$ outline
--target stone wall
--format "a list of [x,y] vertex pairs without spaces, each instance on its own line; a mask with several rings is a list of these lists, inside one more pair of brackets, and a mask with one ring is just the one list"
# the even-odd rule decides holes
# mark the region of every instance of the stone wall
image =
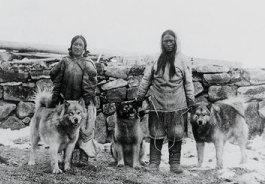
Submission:
[[[27,53],[11,52],[1,51],[0,56],[0,128],[4,128],[19,129],[29,125],[30,119],[34,112],[34,102],[33,104],[34,93],[37,88],[52,87],[52,83],[49,77],[49,71],[60,59],[62,55],[55,55],[39,53]],[[99,59],[97,55],[91,55],[90,58],[94,60],[96,64],[98,72],[97,103],[96,137],[99,142],[104,143],[109,141],[114,126],[115,118],[115,102],[133,99],[136,95],[137,89],[141,80],[146,63],[151,61],[147,59],[138,58],[135,60],[130,59],[130,62],[124,58],[112,56],[108,57],[104,56]],[[192,58],[190,60],[192,68],[194,85],[195,89],[196,101],[213,102],[224,99],[230,96],[242,95],[262,98],[265,94],[265,69],[246,69],[238,68],[234,65],[216,63],[210,60],[205,61]],[[247,124],[249,124],[251,136],[262,134],[264,128],[265,108],[265,100],[260,102],[250,102],[246,111]],[[143,124],[144,129],[147,130],[147,119],[145,116]]]

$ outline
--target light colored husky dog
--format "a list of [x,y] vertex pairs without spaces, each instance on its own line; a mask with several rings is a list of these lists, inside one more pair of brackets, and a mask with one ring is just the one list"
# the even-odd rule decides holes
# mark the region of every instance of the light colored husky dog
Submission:
[[213,103],[210,108],[206,103],[202,103],[196,105],[198,106],[191,111],[191,121],[193,133],[196,143],[198,158],[198,166],[200,167],[203,162],[204,152],[204,148],[205,142],[213,142],[216,150],[216,168],[219,169],[223,168],[223,156],[224,146],[226,141],[231,138],[237,142],[240,148],[241,152],[241,163],[245,163],[247,161],[246,150],[246,146],[248,138],[248,131],[249,133],[248,125],[246,124],[244,112],[246,107],[245,102],[246,100],[240,97],[235,97]]
[[52,173],[58,174],[63,172],[58,165],[58,153],[64,150],[64,171],[71,169],[71,159],[74,148],[76,143],[78,139],[80,126],[86,118],[86,114],[85,105],[83,100],[77,101],[66,101],[62,104],[57,105],[55,108],[49,108],[49,104],[51,103],[51,98],[52,94],[49,90],[45,90],[41,91],[39,90],[36,95],[35,102],[35,111],[34,115],[31,120],[30,125],[31,150],[30,154],[29,165],[35,165],[35,160],[36,150],[40,139],[46,143],[49,147],[50,154],[51,160]]

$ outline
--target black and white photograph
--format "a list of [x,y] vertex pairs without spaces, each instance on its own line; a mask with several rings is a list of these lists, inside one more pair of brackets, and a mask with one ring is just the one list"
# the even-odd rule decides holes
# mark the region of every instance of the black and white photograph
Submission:
[[0,0],[0,184],[240,184],[265,184],[265,61],[264,57],[265,33],[265,1],[259,0],[74,0]]

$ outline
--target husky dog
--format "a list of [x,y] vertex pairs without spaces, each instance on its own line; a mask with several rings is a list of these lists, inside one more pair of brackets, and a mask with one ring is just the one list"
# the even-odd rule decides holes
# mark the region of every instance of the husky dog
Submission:
[[117,120],[115,123],[115,127],[114,134],[111,147],[111,152],[113,157],[117,163],[117,167],[121,167],[125,165],[128,165],[134,168],[139,169],[140,165],[144,165],[143,157],[145,148],[144,147],[144,143],[143,141],[144,135],[141,129],[140,123],[140,119],[138,110],[141,105],[141,102],[135,101],[124,102],[116,103]]
[[205,142],[213,142],[216,150],[216,168],[219,169],[223,168],[223,159],[222,159],[224,147],[226,141],[231,138],[236,141],[237,141],[241,151],[241,163],[245,163],[247,159],[246,152],[246,146],[248,138],[248,127],[246,123],[244,114],[245,106],[244,101],[240,98],[230,98],[225,100],[216,102],[211,105],[211,107],[207,106],[207,104],[202,102],[195,107],[191,112],[191,122],[194,138],[195,138],[198,156],[198,166],[200,167],[203,162],[204,152],[204,148]]
[[49,108],[49,104],[51,103],[51,92],[47,90],[37,92],[35,100],[35,111],[34,115],[31,120],[30,125],[31,150],[30,154],[29,165],[35,165],[35,160],[36,150],[40,139],[46,143],[49,147],[50,154],[51,160],[52,173],[57,174],[62,172],[58,165],[58,153],[64,150],[64,171],[69,170],[71,166],[71,159],[73,150],[77,141],[79,135],[79,131],[81,123],[86,119],[85,106],[83,100],[77,101],[66,101],[63,103],[58,105],[54,108]]

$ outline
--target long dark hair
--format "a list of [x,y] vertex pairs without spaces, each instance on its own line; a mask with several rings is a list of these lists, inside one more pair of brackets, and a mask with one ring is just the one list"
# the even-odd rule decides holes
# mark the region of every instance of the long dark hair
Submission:
[[[170,64],[169,73],[169,77],[172,78],[176,72],[175,65],[174,66],[175,57],[177,49],[177,45],[176,42],[177,42],[176,38],[176,34],[171,30],[168,30],[164,31],[161,37],[161,48],[162,52],[159,57],[158,60],[157,64],[157,68],[156,75],[161,69],[164,75],[165,69],[165,68],[168,62]],[[166,52],[166,51],[163,45],[163,38],[166,34],[173,36],[175,38],[174,47],[172,52]]]
[[69,53],[69,54],[72,58],[73,54],[72,56],[72,46],[75,41],[80,38],[84,43],[84,51],[85,51],[83,55],[83,57],[87,57],[89,52],[87,49],[87,43],[85,38],[81,35],[77,35],[72,38],[70,48],[68,49]]

